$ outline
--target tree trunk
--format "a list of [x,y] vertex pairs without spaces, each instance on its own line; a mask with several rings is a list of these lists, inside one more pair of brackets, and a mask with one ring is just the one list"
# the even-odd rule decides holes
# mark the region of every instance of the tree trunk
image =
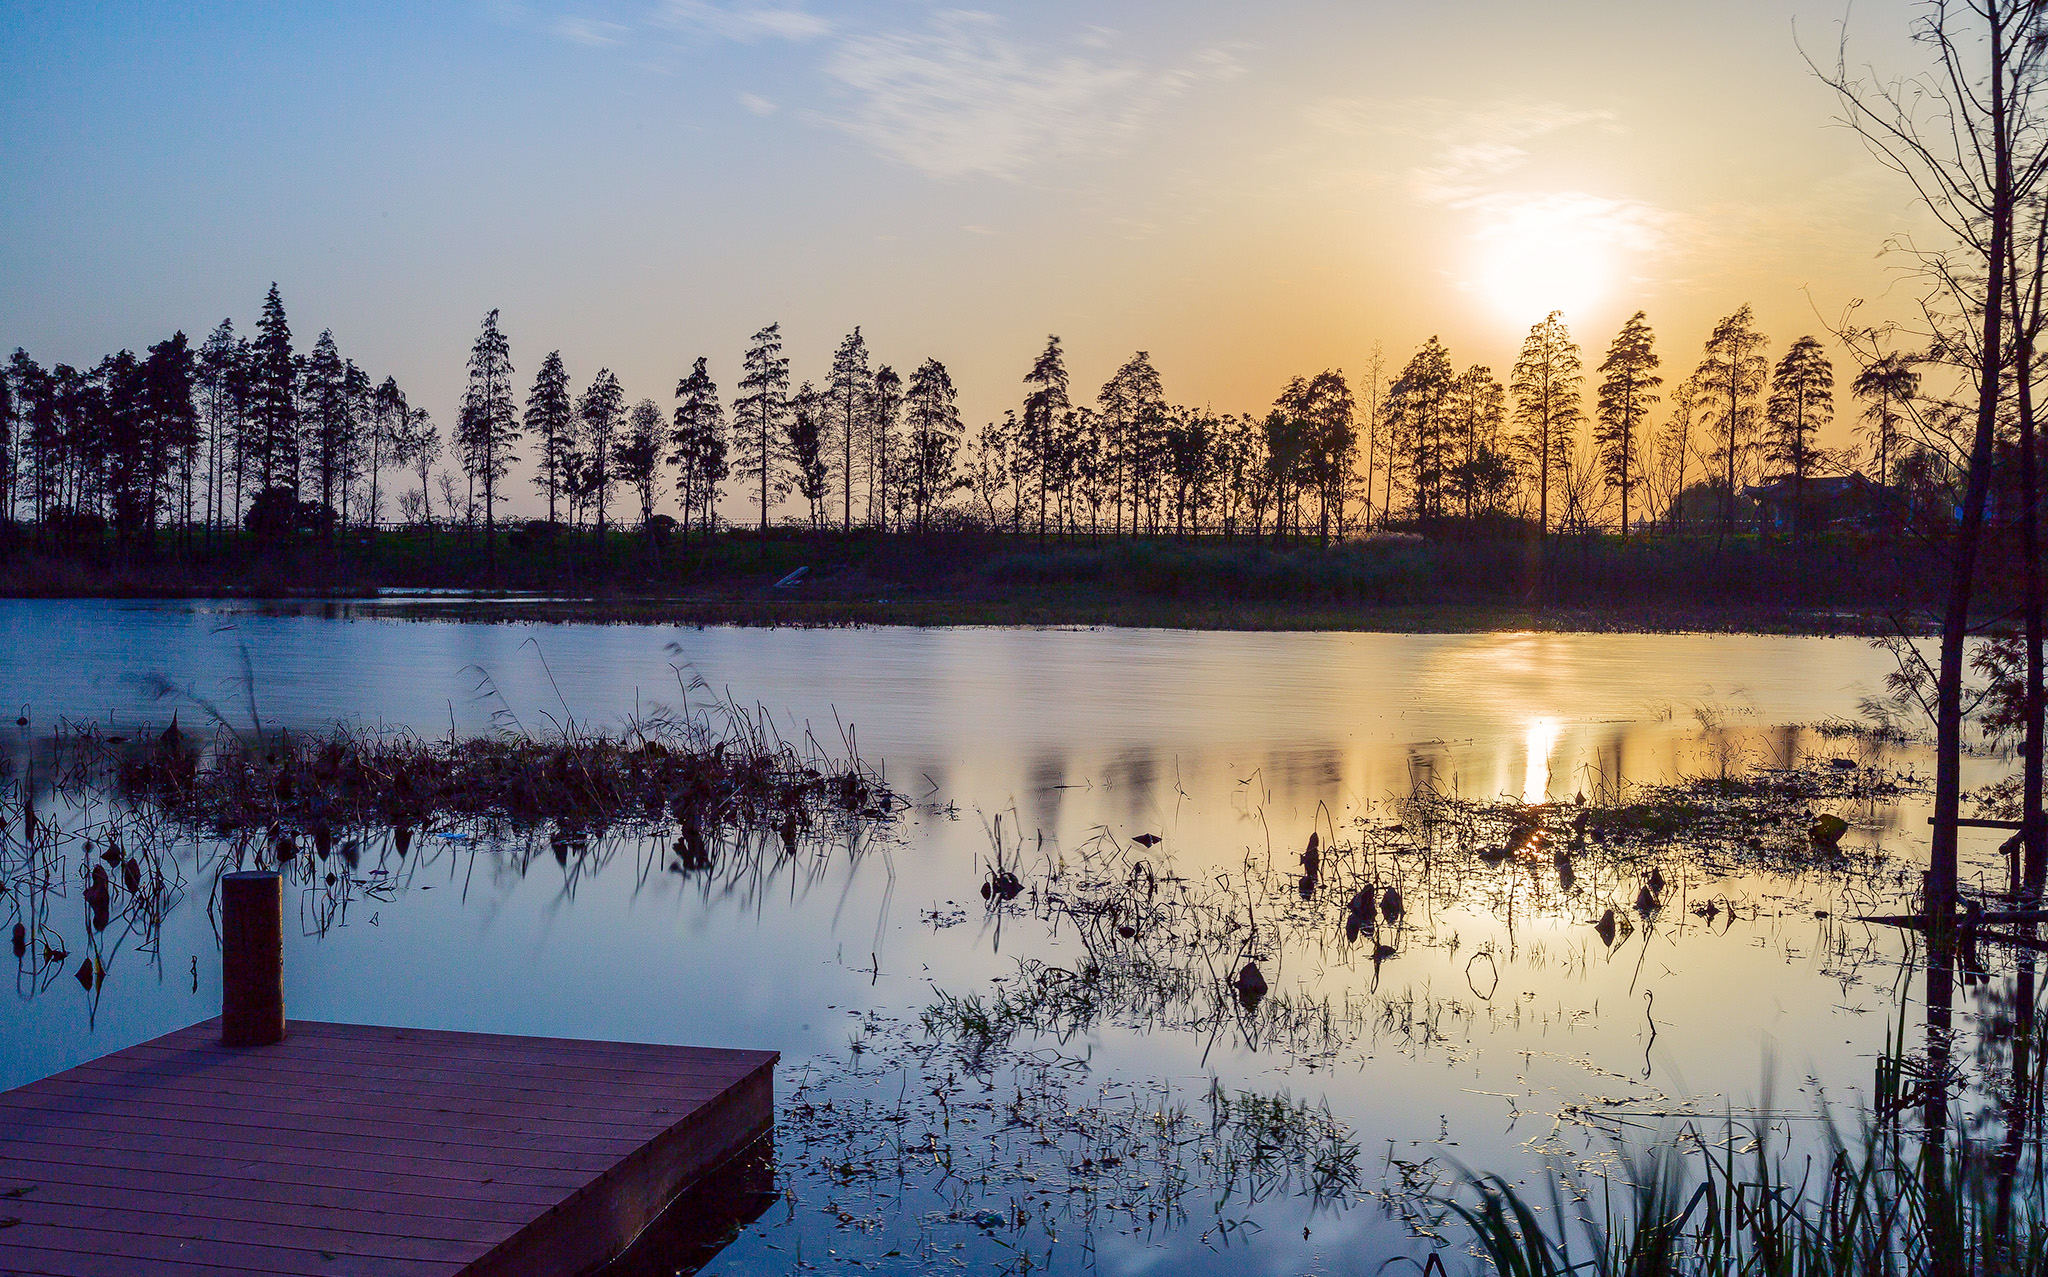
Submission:
[[1989,25],[1991,82],[1989,94],[1994,167],[1988,272],[1979,349],[1979,403],[1948,598],[1943,618],[1936,691],[1937,763],[1927,901],[1931,933],[1938,949],[1947,947],[1955,920],[1963,715],[1962,686],[1974,578],[1988,489],[2003,364],[2003,327],[2006,269],[2010,251],[2012,178],[2004,63],[2003,24],[1996,15]]

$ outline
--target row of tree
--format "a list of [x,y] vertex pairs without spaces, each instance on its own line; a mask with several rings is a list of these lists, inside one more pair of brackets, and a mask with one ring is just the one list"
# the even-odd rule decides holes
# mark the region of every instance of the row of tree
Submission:
[[[378,382],[340,352],[330,331],[299,352],[274,284],[250,338],[225,319],[195,351],[181,332],[139,357],[123,350],[89,369],[41,365],[17,348],[0,380],[0,515],[56,528],[105,526],[152,541],[161,525],[339,528],[381,522],[394,491],[400,520],[497,524],[522,448],[549,521],[606,527],[620,489],[636,497],[640,523],[651,523],[671,492],[683,531],[714,528],[729,480],[760,527],[790,510],[813,527],[922,529],[960,520],[1021,532],[1277,534],[1331,539],[1368,526],[1506,515],[1542,528],[1635,527],[1688,510],[1688,490],[1709,495],[1725,528],[1734,526],[1743,484],[1770,473],[1790,481],[1799,510],[1806,480],[1859,459],[1817,441],[1835,414],[1835,372],[1819,339],[1801,336],[1773,365],[1747,305],[1716,325],[1694,370],[1665,396],[1654,334],[1640,311],[1623,324],[1600,363],[1588,413],[1584,356],[1558,312],[1533,325],[1505,384],[1484,364],[1460,370],[1434,336],[1391,376],[1378,355],[1356,386],[1340,369],[1292,379],[1263,413],[1227,414],[1172,403],[1147,352],[1135,353],[1087,400],[1074,392],[1059,337],[1051,337],[1025,373],[1019,406],[968,434],[946,366],[928,358],[905,377],[874,360],[858,327],[839,344],[823,379],[795,384],[776,323],[750,337],[729,412],[702,356],[676,384],[671,407],[628,397],[608,368],[578,389],[559,350],[543,357],[529,385],[516,382],[509,342],[493,310],[474,341],[452,439],[388,377]],[[1889,355],[1854,380],[1876,477],[1891,482],[1923,451],[1905,429],[1921,394],[1913,362]]]
[[[1384,440],[1367,460],[1366,473],[1383,475],[1380,510],[1393,512],[1404,489],[1409,513],[1418,519],[1509,512],[1533,518],[1539,528],[1636,527],[1659,512],[1676,521],[1684,493],[1704,485],[1724,527],[1732,529],[1743,484],[1769,475],[1792,485],[1792,510],[1804,509],[1806,480],[1859,463],[1854,450],[1822,448],[1818,433],[1835,419],[1835,375],[1821,340],[1803,335],[1772,366],[1750,307],[1745,305],[1716,325],[1693,372],[1672,386],[1661,426],[1656,420],[1665,384],[1654,333],[1640,310],[1623,323],[1599,364],[1592,413],[1585,411],[1585,357],[1557,311],[1531,328],[1505,385],[1483,364],[1457,372],[1448,351],[1433,337],[1409,360],[1387,390],[1384,414],[1374,414]],[[1884,374],[1859,376],[1853,390],[1864,403],[1871,462],[1884,483],[1903,456],[1902,430],[1920,381],[1910,362],[1894,357]]]

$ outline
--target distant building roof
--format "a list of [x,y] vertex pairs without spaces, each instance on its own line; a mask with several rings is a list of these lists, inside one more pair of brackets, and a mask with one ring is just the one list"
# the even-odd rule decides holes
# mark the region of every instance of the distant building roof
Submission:
[[[1880,486],[1858,472],[1852,472],[1846,475],[1810,476],[1804,481],[1804,494],[1809,499],[1834,497],[1873,490]],[[1791,499],[1796,486],[1792,476],[1779,476],[1755,485],[1745,485],[1743,495],[1753,500]]]

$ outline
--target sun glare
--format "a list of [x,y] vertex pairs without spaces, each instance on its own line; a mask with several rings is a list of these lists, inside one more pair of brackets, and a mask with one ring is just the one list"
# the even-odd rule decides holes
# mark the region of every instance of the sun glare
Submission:
[[1525,732],[1526,761],[1524,782],[1522,788],[1522,802],[1533,804],[1547,802],[1551,775],[1551,754],[1561,734],[1560,725],[1552,719],[1536,718],[1529,723]]
[[1608,226],[1577,208],[1540,201],[1502,208],[1476,233],[1475,289],[1502,318],[1516,324],[1533,324],[1555,309],[1574,316],[1609,294],[1616,274],[1618,246]]

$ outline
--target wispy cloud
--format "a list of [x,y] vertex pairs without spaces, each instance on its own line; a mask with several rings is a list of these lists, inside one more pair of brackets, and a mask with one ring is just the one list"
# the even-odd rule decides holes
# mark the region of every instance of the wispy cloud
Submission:
[[758,116],[781,112],[852,137],[884,157],[941,178],[984,176],[1011,178],[1044,161],[1112,153],[1129,145],[1169,102],[1202,82],[1221,82],[1244,73],[1231,47],[1206,47],[1170,65],[1118,53],[1119,32],[1101,25],[1081,26],[1060,43],[1035,43],[1014,37],[1002,18],[979,11],[939,9],[918,29],[891,29],[812,12],[799,0],[654,0],[651,5],[599,19],[575,12],[547,24],[556,37],[585,46],[632,45],[643,53],[708,40],[753,44],[817,42],[824,50],[814,67],[838,103],[805,109],[782,93],[776,102],[749,90],[735,91],[733,101]]
[[794,6],[756,3],[718,3],[713,0],[664,0],[656,13],[656,22],[674,28],[699,31],[721,38],[743,42],[766,40],[805,41],[830,35],[834,28],[828,19]]
[[1232,77],[1241,69],[1224,49],[1207,52],[1185,67],[1162,70],[1108,55],[1109,33],[1091,27],[1069,52],[1030,46],[1010,38],[1001,20],[981,12],[947,11],[924,32],[853,35],[841,41],[826,61],[825,72],[855,98],[850,114],[823,117],[884,156],[942,178],[978,175],[1013,177],[1031,165],[1049,159],[1104,154],[1125,146],[1163,105],[1199,81]]
[[618,22],[575,16],[563,16],[555,21],[554,30],[557,35],[571,42],[592,47],[605,47],[621,44],[630,32],[628,27]]
[[1423,154],[1402,175],[1413,197],[1424,204],[1455,207],[1496,194],[1499,183],[1528,167],[1534,158],[1531,145],[1562,134],[1583,130],[1620,131],[1620,123],[1613,112],[1542,101],[1509,100],[1466,106],[1431,97],[1396,100],[1329,98],[1311,105],[1305,114],[1312,127],[1348,136],[1404,139]]
[[1541,163],[1547,150],[1583,151],[1591,134],[1619,135],[1626,130],[1614,111],[1543,100],[1504,100],[1467,105],[1431,98],[1388,100],[1333,98],[1314,103],[1306,112],[1310,125],[1326,132],[1389,141],[1407,162],[1395,179],[1417,205],[1471,214],[1475,233],[1481,240],[1535,224],[1566,226],[1625,251],[1647,253],[1685,234],[1677,214],[1644,200],[1547,183]]

